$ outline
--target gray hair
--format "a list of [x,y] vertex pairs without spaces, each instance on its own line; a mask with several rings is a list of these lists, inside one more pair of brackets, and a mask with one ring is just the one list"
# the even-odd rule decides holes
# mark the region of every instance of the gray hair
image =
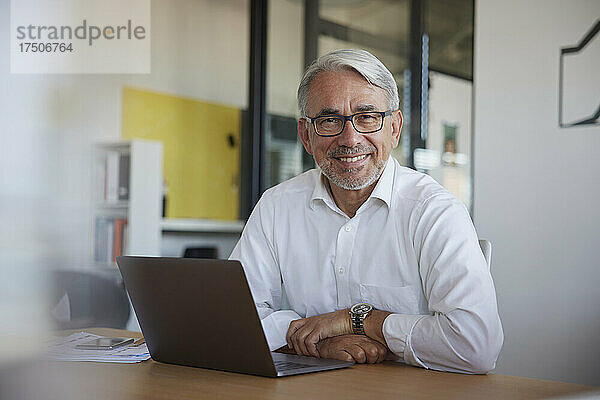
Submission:
[[338,71],[346,69],[350,69],[354,70],[364,77],[371,84],[380,87],[386,92],[386,96],[391,110],[395,110],[399,108],[399,98],[397,85],[392,74],[379,59],[370,53],[364,50],[352,49],[342,49],[330,52],[316,59],[307,69],[300,83],[298,90],[298,105],[301,117],[307,117],[308,92],[311,82],[319,73],[327,71]]

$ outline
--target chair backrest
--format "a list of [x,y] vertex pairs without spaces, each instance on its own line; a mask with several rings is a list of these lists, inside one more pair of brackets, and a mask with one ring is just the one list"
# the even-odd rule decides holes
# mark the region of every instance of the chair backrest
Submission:
[[491,267],[491,261],[492,245],[490,241],[483,239],[479,239],[479,244],[483,253],[485,259],[487,263],[489,270]]
[[105,277],[83,271],[57,270],[51,272],[51,282],[55,303],[60,299],[66,298],[68,314],[58,319],[54,316],[55,328],[62,329],[78,329],[92,327],[105,327],[121,329],[125,328],[130,315],[130,308],[126,290],[122,281],[113,277]]

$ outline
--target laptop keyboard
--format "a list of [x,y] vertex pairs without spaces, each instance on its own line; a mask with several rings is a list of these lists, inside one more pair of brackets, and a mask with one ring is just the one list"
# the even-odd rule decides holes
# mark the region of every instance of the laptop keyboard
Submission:
[[281,371],[287,371],[304,368],[313,367],[314,367],[314,365],[298,363],[297,362],[281,361],[276,361],[274,362],[276,370]]

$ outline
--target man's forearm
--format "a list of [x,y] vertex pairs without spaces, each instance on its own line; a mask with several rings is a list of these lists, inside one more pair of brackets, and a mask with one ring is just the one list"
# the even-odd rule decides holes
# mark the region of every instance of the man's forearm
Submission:
[[389,349],[403,359],[405,363],[443,371],[475,373],[486,373],[493,368],[502,343],[502,331],[498,321],[491,319],[486,320],[480,316],[461,310],[456,310],[448,314],[436,313],[432,315],[412,315],[392,314],[385,323],[385,330]]
[[[348,308],[333,312],[296,320],[291,322],[286,336],[286,340],[289,346],[293,347],[297,354],[318,356],[318,352],[316,346],[319,341],[331,337],[353,334],[351,319]],[[364,330],[366,336],[378,342],[388,348],[386,341],[383,334],[383,324],[387,316],[392,313],[381,310],[374,310],[364,319]]]
[[[396,323],[398,318],[403,318],[416,321],[423,319],[422,323],[416,326],[415,332],[411,335],[412,344],[406,343],[403,351],[399,352],[396,337],[397,331],[390,331],[388,326],[388,336],[393,341],[388,344],[383,332],[383,326],[386,318],[392,314],[387,311],[374,309],[364,320],[364,331],[366,336],[384,345],[394,354],[401,355],[406,362],[431,368],[459,372],[484,373],[492,368],[501,344],[501,334],[496,335],[492,334],[487,337],[481,333],[488,328],[492,328],[494,324],[478,326],[479,320],[470,321],[472,315],[468,313],[454,312],[452,318],[440,313],[433,315],[426,315],[394,316]],[[427,355],[433,347],[442,353],[430,358],[426,356],[421,360],[417,361],[415,352],[420,351]],[[502,329],[488,329],[492,333]],[[440,362],[438,358],[446,360],[446,364]],[[404,334],[409,334],[411,329],[407,329]],[[462,327],[456,332],[456,327]]]

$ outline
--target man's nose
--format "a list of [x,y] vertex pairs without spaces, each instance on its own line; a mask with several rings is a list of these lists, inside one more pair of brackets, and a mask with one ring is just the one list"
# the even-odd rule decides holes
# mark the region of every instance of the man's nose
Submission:
[[338,137],[338,142],[340,145],[344,145],[348,147],[352,147],[360,142],[362,134],[358,133],[350,120],[346,120],[344,126],[342,133]]

